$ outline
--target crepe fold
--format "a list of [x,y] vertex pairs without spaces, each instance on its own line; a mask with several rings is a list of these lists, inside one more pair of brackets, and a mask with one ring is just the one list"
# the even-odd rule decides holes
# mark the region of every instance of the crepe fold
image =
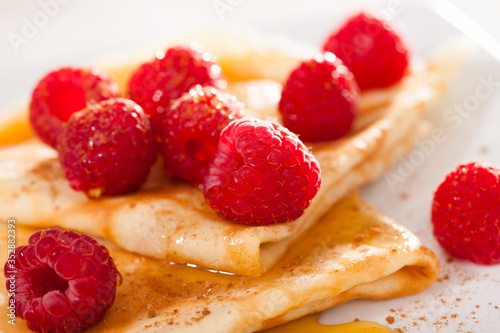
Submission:
[[[118,288],[114,305],[108,312],[105,318],[87,332],[232,332],[252,332],[278,325],[307,314],[319,311],[355,298],[363,297],[382,299],[417,293],[428,287],[437,278],[439,267],[437,257],[420,243],[417,237],[403,227],[364,202],[358,195],[354,194],[340,201],[295,243],[278,264],[259,277],[244,277],[217,273],[199,268],[174,264],[137,255],[109,244],[110,253],[123,276],[124,283]],[[23,332],[27,330],[19,318],[16,327],[11,327],[6,320],[0,321],[0,331]],[[18,244],[24,244],[33,231],[17,228]],[[7,239],[3,235],[0,241],[0,253],[3,260],[7,251]],[[7,299],[0,296],[0,307],[5,313]]]
[[[201,190],[163,176],[160,164],[154,167],[147,182],[139,192],[128,195],[93,199],[71,189],[60,168],[55,151],[34,140],[0,149],[0,218],[14,217],[23,225],[38,227],[58,226],[102,237],[127,250],[151,257],[183,264],[187,263],[246,276],[260,275],[276,264],[292,243],[316,223],[321,216],[339,199],[357,187],[382,175],[391,163],[411,148],[412,141],[418,134],[422,118],[431,103],[441,96],[453,76],[463,63],[456,55],[456,47],[448,47],[441,55],[424,64],[414,64],[409,74],[397,85],[388,89],[372,91],[362,96],[362,112],[352,132],[341,140],[310,146],[321,166],[323,184],[311,205],[299,219],[287,223],[265,226],[242,226],[222,220],[206,204]],[[262,67],[253,69],[253,81],[230,82],[233,89],[251,108],[248,113],[265,118],[277,118],[276,99],[268,96],[279,96],[280,84],[270,84],[266,75],[269,64],[273,64],[273,77],[277,74],[280,52],[260,53]],[[221,54],[224,64],[242,64],[246,53]],[[123,80],[134,68],[127,67],[114,73]],[[290,64],[290,54],[283,52],[287,64]],[[285,65],[281,74],[290,69]]]

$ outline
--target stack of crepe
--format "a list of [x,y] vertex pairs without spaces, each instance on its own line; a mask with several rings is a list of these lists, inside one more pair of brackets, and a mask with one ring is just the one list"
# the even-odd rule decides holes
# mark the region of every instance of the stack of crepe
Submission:
[[[139,192],[128,195],[93,199],[71,189],[58,164],[56,152],[35,139],[0,148],[0,219],[16,218],[18,245],[25,244],[32,230],[55,226],[74,230],[102,238],[108,246],[125,281],[118,289],[115,303],[102,322],[89,331],[105,331],[254,332],[290,321],[358,297],[381,299],[421,292],[437,278],[439,266],[436,256],[405,228],[365,203],[355,192],[359,186],[380,177],[389,166],[411,149],[413,141],[425,132],[424,114],[444,92],[454,76],[465,62],[464,51],[455,44],[449,44],[425,62],[414,59],[407,74],[402,81],[392,87],[362,93],[361,112],[350,133],[340,140],[319,144],[308,144],[322,167],[322,186],[311,205],[299,219],[287,223],[265,226],[238,225],[222,220],[206,204],[201,190],[164,176],[160,165],[155,165],[146,183]],[[295,50],[310,50],[284,43],[242,43],[240,37],[232,43],[229,36],[224,36],[225,45],[239,45],[237,50],[210,44],[228,78],[230,91],[246,103],[248,115],[277,120],[277,105],[283,80],[305,54]],[[109,70],[123,87],[136,65]],[[7,252],[6,230],[0,240],[2,260]],[[0,330],[7,331],[13,328],[4,321],[0,321]],[[17,331],[26,331],[22,320],[18,319]],[[0,298],[0,307],[6,309],[5,292]]]

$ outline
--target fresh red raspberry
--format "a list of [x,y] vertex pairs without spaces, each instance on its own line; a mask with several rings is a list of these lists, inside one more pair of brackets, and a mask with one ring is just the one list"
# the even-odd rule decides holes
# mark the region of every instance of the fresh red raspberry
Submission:
[[309,61],[304,61],[291,73],[284,86],[279,104],[279,110],[282,115],[284,125],[293,132],[299,135],[302,140],[314,142],[338,139],[348,132],[358,111],[359,97],[359,90],[352,74],[342,62],[331,53],[327,52],[323,54],[319,54]]
[[96,68],[77,68],[65,67],[51,72],[39,81],[33,92],[30,107],[30,120],[35,133],[47,144],[55,148],[64,123],[66,122],[73,113],[82,109],[89,103],[93,103],[119,96],[119,91],[118,86],[108,75]]
[[217,150],[209,166],[204,182],[204,192],[206,200],[215,211],[224,218],[241,224],[266,225],[272,223],[280,223],[298,218],[310,204],[321,185],[320,168],[319,164],[314,157],[296,135],[277,123],[246,117],[232,122],[222,131]]
[[156,144],[149,117],[145,115],[141,107],[131,100],[116,98],[94,104],[72,115],[66,124],[57,148],[61,165],[64,172],[74,190],[86,192],[90,197],[98,197],[102,194],[109,195],[121,194],[137,190],[145,181],[150,169],[156,158]]
[[10,298],[10,303],[15,304],[15,316],[26,320],[28,328],[36,332],[78,332],[85,328],[93,325],[101,320],[114,301],[117,287],[122,283],[122,278],[109,254],[107,248],[88,235],[81,235],[73,231],[64,231],[58,228],[52,228],[39,231],[30,236],[28,245],[17,247],[14,255],[15,265],[9,259],[4,267],[4,274],[7,279],[7,289],[11,289],[11,284],[15,284],[15,291]]
[[233,120],[241,118],[241,112],[243,108],[243,104],[236,101],[235,96],[219,91],[213,87],[196,85],[172,104],[168,111],[162,114],[161,143],[160,152],[164,159],[165,173],[169,176],[173,175],[197,185],[202,183],[208,165],[217,148],[221,130]]
[[432,220],[434,227],[434,234],[439,242],[449,253],[459,258],[467,259],[473,262],[485,264],[495,264],[500,263],[500,169],[475,162],[458,166],[446,176],[445,180],[440,184],[435,193],[432,208]]
[[150,115],[155,126],[161,122],[158,115],[168,110],[170,104],[173,100],[178,98],[196,84],[205,85],[211,85],[220,88],[226,88],[226,83],[221,76],[221,68],[216,62],[216,57],[212,54],[204,50],[202,46],[194,43],[189,46],[180,46],[169,48],[165,53],[158,52],[154,60],[143,64],[133,75],[129,83],[129,98],[141,105],[146,113]]
[[339,30],[331,34],[323,46],[323,50],[336,54],[353,73],[361,90],[373,88],[390,86],[400,80],[404,75],[407,69],[409,54],[408,49],[400,36],[393,28],[389,22],[375,17],[366,13],[361,13],[349,19]]

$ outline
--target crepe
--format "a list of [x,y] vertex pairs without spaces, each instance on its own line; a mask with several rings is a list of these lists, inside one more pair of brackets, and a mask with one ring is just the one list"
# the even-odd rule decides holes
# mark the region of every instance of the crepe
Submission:
[[[54,151],[36,140],[0,149],[0,218],[5,219],[14,216],[23,224],[39,227],[58,226],[102,237],[127,250],[151,257],[182,263],[187,263],[246,276],[260,275],[277,263],[292,242],[307,230],[337,201],[347,193],[367,182],[380,177],[388,167],[410,149],[414,138],[418,135],[422,117],[432,102],[442,95],[454,75],[464,62],[463,51],[454,47],[448,47],[438,56],[425,63],[414,61],[408,74],[400,83],[389,88],[372,91],[362,95],[362,109],[352,131],[340,140],[310,146],[321,166],[323,184],[311,205],[299,219],[285,223],[266,226],[247,226],[234,224],[221,219],[206,205],[201,190],[163,176],[157,164],[147,182],[139,192],[125,196],[105,197],[95,200],[71,189],[61,170]],[[282,85],[272,80],[286,76],[292,64],[301,59],[291,57],[290,52],[277,50],[274,44],[266,49],[262,45],[258,56],[260,68],[255,61],[248,64],[252,74],[249,81],[235,81],[234,74],[236,66],[245,67],[245,61],[256,56],[253,48],[236,53],[217,51],[221,62],[232,74],[230,89],[248,105],[248,114],[267,119],[278,119],[276,107]],[[122,85],[135,66],[127,66],[113,72]],[[225,45],[233,45],[227,39]]]
[[[363,201],[358,195],[354,194],[338,203],[300,239],[295,241],[286,256],[274,267],[259,277],[244,277],[217,273],[198,268],[180,265],[136,255],[108,244],[112,256],[123,277],[123,284],[118,288],[115,303],[101,322],[86,332],[231,332],[253,332],[278,325],[310,313],[319,311],[355,298],[364,297],[382,299],[417,293],[428,287],[437,278],[439,267],[438,258],[420,243],[416,236],[403,227]],[[9,325],[6,320],[0,320],[0,332],[28,332],[23,320],[17,319],[16,326]],[[33,231],[17,227],[18,245],[26,244],[29,236]],[[0,252],[2,260],[6,260],[7,246],[6,229],[1,229]],[[0,293],[0,307],[5,314],[7,298]],[[5,283],[3,275],[0,282]]]

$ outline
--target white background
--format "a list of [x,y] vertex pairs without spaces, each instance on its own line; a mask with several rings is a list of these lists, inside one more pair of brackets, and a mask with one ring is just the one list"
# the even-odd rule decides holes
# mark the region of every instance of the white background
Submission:
[[[318,45],[344,17],[358,8],[398,8],[400,18],[407,31],[414,52],[425,54],[430,47],[459,32],[427,9],[414,11],[414,4],[421,1],[342,1],[320,0],[299,1],[243,0],[220,0],[232,9],[219,14],[214,6],[215,0],[168,1],[164,0],[132,1],[67,0],[55,10],[52,17],[43,22],[43,3],[58,0],[0,0],[0,115],[16,106],[26,104],[35,82],[48,71],[64,65],[92,65],[116,61],[121,62],[145,49],[163,49],[165,40],[188,30],[250,26],[263,33],[279,33],[301,42]],[[441,144],[400,184],[392,189],[384,179],[363,189],[364,196],[388,215],[406,225],[439,255],[443,267],[440,281],[420,295],[387,301],[353,301],[324,313],[320,322],[331,324],[350,321],[356,318],[384,323],[386,316],[393,315],[396,321],[391,328],[406,328],[408,332],[497,332],[500,325],[500,302],[500,266],[486,267],[457,260],[447,263],[448,256],[434,240],[429,219],[430,202],[434,190],[446,171],[461,162],[480,159],[500,166],[500,94],[496,91],[488,99],[482,100],[458,128],[452,128],[437,112],[430,116],[434,125],[445,130],[447,141]],[[500,1],[476,0],[453,0],[450,1],[478,25],[472,24],[466,18],[455,15],[458,24],[493,52],[499,52],[500,30]],[[444,111],[472,96],[478,84],[478,77],[486,78],[490,73],[500,80],[499,54],[497,60],[480,48],[476,56],[455,83],[437,111]],[[25,37],[27,42],[14,46],[9,40],[14,35],[23,36],[23,27],[42,18],[36,31]],[[398,172],[401,162],[390,171]]]
[[[24,0],[20,1],[0,0],[0,113],[14,104],[26,101],[36,81],[48,71],[62,65],[89,65],[112,59],[122,59],[135,50],[152,46],[163,47],[162,41],[180,32],[187,30],[217,26],[229,29],[234,26],[251,26],[263,32],[277,32],[291,35],[296,40],[316,44],[323,40],[329,31],[337,25],[340,19],[355,9],[368,7],[381,8],[397,5],[404,9],[405,4],[419,2],[421,0],[405,1],[394,0],[376,1],[361,0],[347,1],[321,0],[298,1],[276,0],[145,0],[138,1],[122,0]],[[498,16],[500,12],[500,2],[493,0],[451,0],[460,8],[492,34],[500,41],[500,28]],[[27,38],[27,42],[14,47],[8,38],[14,34],[23,36],[23,29],[26,25],[26,20],[34,24],[38,23],[37,31]],[[61,3],[53,16],[46,22],[40,14],[43,10],[41,4],[53,2]],[[215,8],[217,2],[227,3],[232,9],[220,16]],[[332,15],[331,24],[315,20],[318,15]]]

